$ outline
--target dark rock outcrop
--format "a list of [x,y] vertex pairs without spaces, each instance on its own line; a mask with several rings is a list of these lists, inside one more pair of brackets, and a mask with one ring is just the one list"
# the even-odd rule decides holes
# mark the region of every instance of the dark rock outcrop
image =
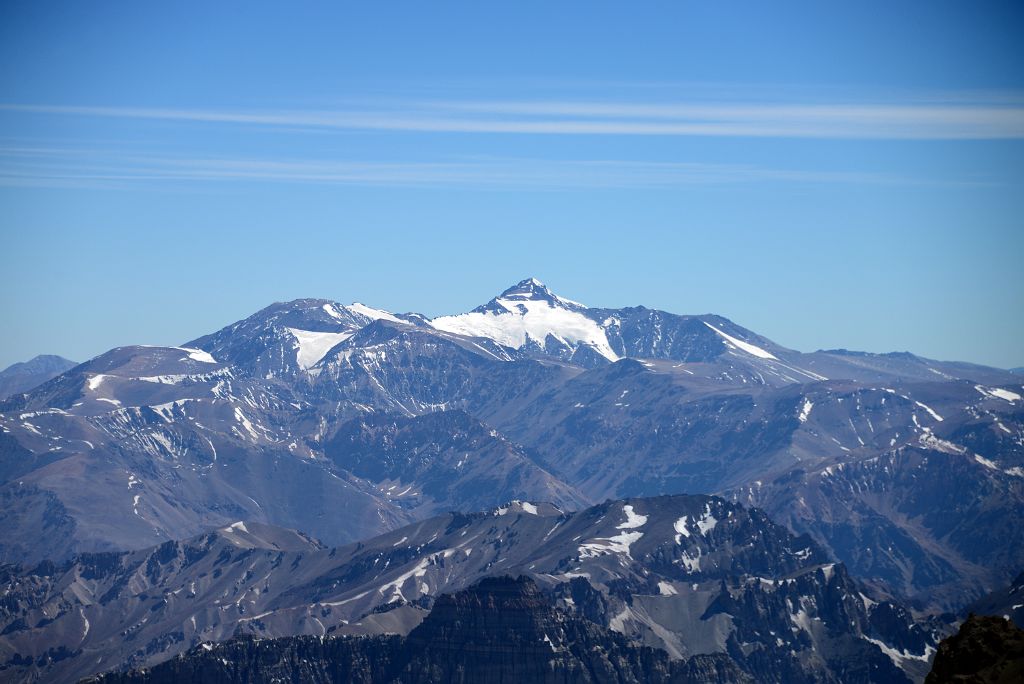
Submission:
[[946,639],[939,646],[932,670],[926,679],[924,684],[944,684],[954,682],[965,684],[1009,684],[1024,681],[1024,630],[1019,629],[1011,622],[1000,617],[988,617],[971,615],[957,634]]

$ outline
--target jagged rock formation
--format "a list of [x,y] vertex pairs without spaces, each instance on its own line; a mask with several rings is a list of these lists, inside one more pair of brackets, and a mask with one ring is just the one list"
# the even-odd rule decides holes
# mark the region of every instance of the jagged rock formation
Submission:
[[1024,681],[1024,631],[1002,617],[988,617],[971,615],[956,634],[942,641],[935,658],[932,669],[925,680],[925,684],[1012,684]]

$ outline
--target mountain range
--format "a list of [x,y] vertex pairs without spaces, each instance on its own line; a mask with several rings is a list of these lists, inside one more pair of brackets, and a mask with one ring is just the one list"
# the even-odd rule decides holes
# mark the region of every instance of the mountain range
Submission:
[[[9,577],[53,590],[54,573],[89,558],[130,558],[236,530],[299,530],[269,533],[284,553],[322,554],[442,517],[450,511],[487,511],[517,499],[556,516],[612,502],[680,494],[708,494],[758,510],[806,540],[818,566],[832,563],[871,603],[897,606],[920,631],[924,615],[957,610],[1010,583],[1024,566],[1024,388],[1019,374],[972,364],[929,360],[907,353],[875,354],[837,350],[797,353],[717,315],[681,315],[644,308],[598,309],[556,295],[535,279],[526,279],[469,313],[435,318],[313,298],[275,304],[220,330],[177,347],[120,347],[0,402],[0,553]],[[658,620],[610,621],[604,610],[604,626],[680,657],[695,651]],[[913,671],[926,642],[899,645],[863,628]],[[799,672],[854,681],[830,668],[801,662]],[[178,630],[158,621],[142,652]],[[273,634],[317,634],[297,617]],[[430,607],[432,597],[417,608],[384,611],[389,620]],[[134,653],[103,656],[124,662],[152,662]],[[397,599],[415,605],[418,592],[403,588]],[[184,629],[175,649],[188,646],[197,633]],[[461,592],[472,585],[462,581],[442,589]],[[358,587],[346,574],[337,586]],[[43,641],[62,644],[61,631]],[[428,582],[430,598],[443,588]],[[532,577],[544,592],[548,580]]]
[[[549,620],[553,608],[591,625],[606,640],[608,631],[657,650],[674,663],[712,655],[726,669],[761,682],[868,681],[920,681],[938,641],[938,633],[896,602],[871,600],[863,587],[806,536],[796,537],[758,511],[714,497],[680,495],[609,502],[568,514],[546,503],[511,502],[500,508],[476,514],[448,513],[345,547],[327,548],[299,533],[242,521],[191,539],[132,552],[85,554],[63,564],[43,563],[30,570],[9,569],[0,617],[0,665],[11,678],[69,681],[92,672],[124,667],[150,667],[190,647],[204,650],[239,633],[255,637],[408,635],[414,641],[441,618],[454,629],[488,619],[478,614],[457,621],[446,615],[445,596],[472,590],[488,576],[523,577],[547,598],[531,609],[530,622]],[[558,627],[533,634],[542,653],[573,645]]]

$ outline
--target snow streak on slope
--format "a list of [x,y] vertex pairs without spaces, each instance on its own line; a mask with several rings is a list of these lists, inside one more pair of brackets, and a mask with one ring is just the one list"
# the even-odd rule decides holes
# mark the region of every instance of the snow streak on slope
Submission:
[[356,302],[344,307],[348,310],[374,320],[378,320],[383,319],[391,322],[407,324],[408,323],[386,311],[372,308],[360,303]]
[[620,358],[611,348],[604,330],[597,323],[578,312],[552,304],[544,300],[511,297],[494,300],[504,311],[472,312],[460,315],[439,317],[430,322],[438,330],[469,336],[489,338],[504,346],[519,349],[532,340],[543,347],[549,334],[568,346],[584,344],[611,361],[616,361]]
[[975,385],[975,389],[981,394],[1001,399],[1011,403],[1022,400],[1021,395],[1005,389],[997,388],[989,388],[979,385]]
[[709,323],[704,322],[707,327],[711,329],[726,340],[730,344],[754,356],[765,359],[777,360],[777,357],[766,351],[756,346],[729,335]]

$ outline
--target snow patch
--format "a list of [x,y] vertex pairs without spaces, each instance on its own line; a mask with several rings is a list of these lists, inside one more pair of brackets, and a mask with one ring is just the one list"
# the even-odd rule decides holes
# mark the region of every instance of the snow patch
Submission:
[[700,547],[695,547],[696,554],[695,558],[690,556],[689,552],[683,553],[680,559],[680,563],[691,573],[701,571],[701,563],[702,551]]
[[512,500],[504,506],[498,508],[493,511],[493,516],[503,516],[512,511],[520,510],[523,512],[534,515],[538,515],[538,510],[536,506],[528,502],[524,502],[517,500]]
[[249,435],[254,442],[258,440],[258,436],[254,429],[252,424],[237,406],[234,409],[234,414],[236,421],[242,425],[249,434]]
[[995,470],[999,470],[998,465],[994,462],[981,456],[976,454],[974,458],[978,463],[990,469]]
[[198,362],[215,364],[218,363],[210,353],[200,349],[181,347],[175,347],[175,349],[186,352],[190,359]]
[[616,529],[634,529],[642,526],[647,523],[648,518],[647,516],[635,513],[632,505],[627,504],[623,506],[622,512],[626,515],[627,519],[626,521],[616,526]]
[[1021,400],[1021,395],[1011,391],[999,388],[990,389],[991,394],[1012,403],[1013,402]]
[[714,529],[717,525],[718,521],[711,512],[710,504],[706,504],[705,510],[701,518],[696,523],[702,535],[706,536],[708,532]]
[[401,319],[386,311],[372,308],[358,302],[354,302],[345,308],[352,312],[374,320],[386,320],[392,322],[409,325],[409,323]]
[[1021,395],[1005,389],[999,388],[990,388],[979,385],[975,385],[975,389],[982,395],[1001,399],[1011,403],[1021,400]]
[[454,550],[445,550],[445,551],[430,555],[420,560],[413,568],[402,574],[390,582],[379,587],[378,591],[382,596],[386,596],[388,589],[392,590],[392,600],[396,599],[407,600],[402,591],[402,587],[408,580],[413,579],[418,580],[426,575],[428,566],[435,563],[441,558],[450,556],[450,552],[454,553]]
[[923,655],[917,655],[905,650],[901,652],[881,641],[864,636],[862,638],[878,647],[884,653],[888,656],[897,667],[903,668],[903,660],[916,660],[924,662],[928,662],[936,650],[929,645],[926,645]]
[[677,533],[675,537],[675,544],[680,544],[682,536],[688,538],[692,535],[686,526],[688,516],[685,515],[674,522],[674,528]]
[[327,315],[336,320],[343,321],[344,319],[342,313],[335,308],[333,304],[329,303],[325,303],[322,308]]
[[936,437],[928,428],[924,428],[924,432],[919,437],[919,443],[924,446],[930,448],[950,454],[961,455],[967,454],[968,450],[964,447],[940,438]]
[[932,409],[930,407],[919,401],[915,401],[916,405],[926,410],[930,414],[932,418],[940,422],[944,419]]
[[609,620],[609,629],[618,632],[622,634],[626,634],[625,626],[625,621],[633,617],[631,608],[627,605],[621,612]]
[[806,398],[805,398],[798,417],[799,421],[802,423],[807,421],[810,414],[813,406],[813,402]]
[[630,546],[644,536],[642,532],[624,532],[621,534],[606,538],[595,538],[579,546],[578,551],[580,559],[595,557],[612,554],[621,554],[631,558]]
[[806,611],[801,607],[796,613],[791,615],[790,619],[794,626],[794,631],[801,630],[809,634],[812,634],[811,630],[809,617]]
[[285,328],[295,339],[299,345],[296,361],[303,370],[307,370],[318,362],[336,345],[351,337],[352,332],[325,332],[309,331],[291,328]]
[[366,591],[351,597],[347,599],[342,600],[333,602],[317,602],[321,605],[331,607],[335,607],[349,603],[360,599],[366,596],[370,591]]

